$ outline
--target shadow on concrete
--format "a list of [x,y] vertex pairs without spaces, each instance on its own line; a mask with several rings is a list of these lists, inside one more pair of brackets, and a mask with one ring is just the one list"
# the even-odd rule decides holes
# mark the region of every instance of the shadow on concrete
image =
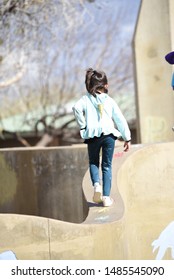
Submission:
[[0,213],[9,213],[31,215],[46,217],[75,223],[80,223],[84,221],[88,214],[88,205],[84,197],[82,186],[82,179],[86,171],[88,166],[86,146],[84,145],[77,148],[73,147],[53,148],[46,148],[38,149],[34,148],[2,149],[0,151],[0,193],[2,194],[0,197]]

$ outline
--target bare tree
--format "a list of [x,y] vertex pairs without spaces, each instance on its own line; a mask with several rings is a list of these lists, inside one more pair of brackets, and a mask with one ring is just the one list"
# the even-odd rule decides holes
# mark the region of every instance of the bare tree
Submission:
[[[110,9],[110,14],[105,12],[108,8],[108,2],[104,0],[99,1],[83,0],[44,0],[24,0],[20,1],[14,0],[3,0],[0,6],[0,68],[1,72],[0,79],[0,99],[1,123],[3,128],[3,119],[8,116],[19,114],[23,114],[22,126],[26,126],[37,134],[39,130],[43,130],[43,138],[37,145],[47,145],[52,139],[58,135],[63,135],[67,125],[73,122],[73,118],[71,108],[72,103],[85,91],[83,80],[84,80],[85,69],[90,66],[104,69],[108,73],[111,91],[111,95],[121,89],[131,81],[131,53],[128,51],[124,54],[125,43],[119,38],[120,26],[120,21],[123,20],[124,14],[119,11],[112,16],[112,9]],[[57,127],[58,122],[63,123]],[[115,44],[118,39],[119,44]],[[115,49],[116,45],[120,47]],[[64,122],[61,121],[64,116]]]

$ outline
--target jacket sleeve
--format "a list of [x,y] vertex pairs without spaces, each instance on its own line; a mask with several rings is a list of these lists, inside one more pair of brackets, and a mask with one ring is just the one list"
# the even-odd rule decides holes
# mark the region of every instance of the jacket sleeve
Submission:
[[131,135],[130,130],[128,126],[128,124],[120,109],[114,100],[113,101],[113,108],[112,115],[114,122],[118,129],[121,134],[124,141],[130,141],[131,139]]
[[85,129],[86,127],[85,112],[85,104],[83,96],[73,107],[72,109],[76,120],[80,128],[81,129]]

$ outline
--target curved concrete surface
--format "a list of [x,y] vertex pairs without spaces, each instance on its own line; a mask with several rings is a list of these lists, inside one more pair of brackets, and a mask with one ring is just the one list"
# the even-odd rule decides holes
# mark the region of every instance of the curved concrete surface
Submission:
[[70,222],[81,223],[85,219],[88,214],[88,206],[86,201],[83,197],[83,192],[81,186],[83,177],[88,167],[86,146],[82,145],[77,147],[40,148],[24,148],[0,149],[0,213],[8,213],[33,215],[51,218]]
[[[83,178],[83,188],[86,199],[82,197],[83,203],[88,202],[88,214],[85,220],[80,223],[76,223],[64,221],[43,217],[12,214],[0,214],[0,253],[7,250],[12,250],[16,255],[18,259],[108,259],[155,259],[156,257],[166,259],[171,259],[171,248],[174,248],[174,243],[173,239],[174,231],[173,223],[174,217],[174,190],[173,186],[174,178],[174,163],[173,159],[174,147],[174,143],[162,143],[144,146],[141,145],[133,146],[131,152],[122,154],[120,147],[116,148],[113,163],[113,182],[112,195],[114,199],[113,207],[105,208],[91,202],[92,192],[88,170]],[[157,250],[153,254],[153,248]]]

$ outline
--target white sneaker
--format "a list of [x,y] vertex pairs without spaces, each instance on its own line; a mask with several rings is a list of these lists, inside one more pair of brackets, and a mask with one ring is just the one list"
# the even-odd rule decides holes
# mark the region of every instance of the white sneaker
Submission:
[[98,184],[97,186],[94,186],[94,191],[93,200],[95,203],[99,203],[102,202],[102,186]]
[[103,205],[104,207],[108,207],[112,205],[113,203],[113,199],[108,196],[103,196]]

